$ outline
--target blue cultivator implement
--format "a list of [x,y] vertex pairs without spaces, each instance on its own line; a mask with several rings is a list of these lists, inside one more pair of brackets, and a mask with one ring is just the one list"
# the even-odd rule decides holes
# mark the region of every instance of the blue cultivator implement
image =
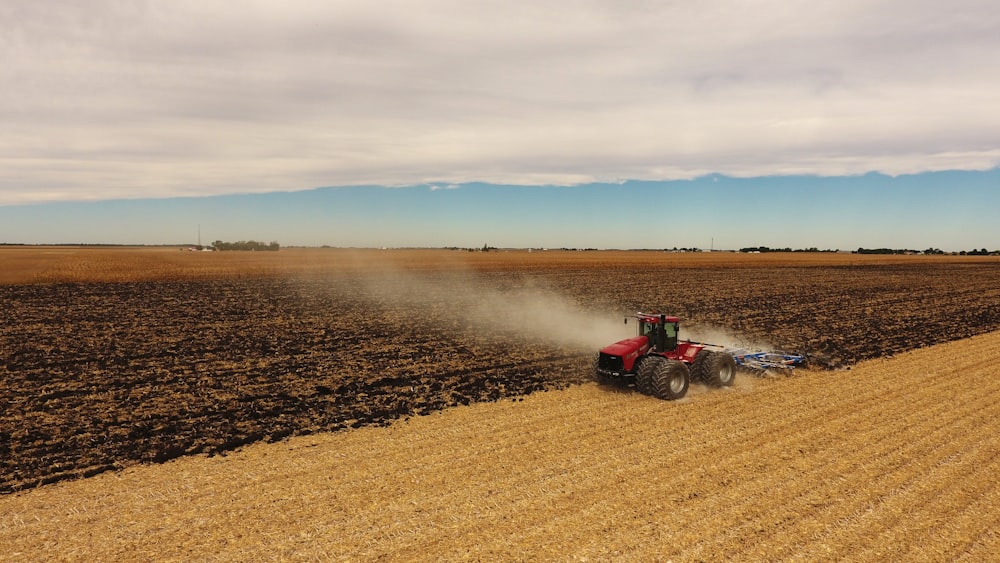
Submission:
[[732,354],[739,370],[755,375],[763,375],[769,370],[776,370],[789,371],[804,363],[805,357],[801,355],[787,354],[779,352],[748,352],[744,350],[726,350],[726,352]]
[[699,342],[693,343],[728,354],[733,356],[738,370],[746,374],[761,376],[770,372],[789,373],[796,367],[803,365],[806,359],[804,355],[790,354],[784,352],[762,351],[749,351],[745,349],[736,349],[717,344]]

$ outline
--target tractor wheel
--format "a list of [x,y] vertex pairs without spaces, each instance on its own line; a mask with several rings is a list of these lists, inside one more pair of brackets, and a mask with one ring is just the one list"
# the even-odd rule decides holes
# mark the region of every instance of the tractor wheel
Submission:
[[639,365],[636,370],[635,385],[637,391],[643,394],[652,394],[652,383],[653,375],[656,370],[657,366],[665,361],[662,357],[656,356],[652,356],[639,360]]
[[725,387],[732,386],[735,380],[736,372],[737,368],[735,360],[732,355],[724,352],[712,352],[704,361],[702,365],[702,377],[707,384],[714,387]]
[[705,380],[705,376],[704,365],[707,358],[713,352],[703,349],[696,355],[689,368],[690,372],[690,380],[696,382]]
[[690,373],[688,367],[682,362],[674,360],[666,360],[657,363],[652,379],[652,395],[658,398],[668,400],[675,400],[684,397],[688,389]]

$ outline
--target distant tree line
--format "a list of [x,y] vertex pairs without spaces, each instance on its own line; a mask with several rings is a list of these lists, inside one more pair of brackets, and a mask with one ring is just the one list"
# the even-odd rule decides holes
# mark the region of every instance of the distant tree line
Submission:
[[985,248],[968,251],[953,252],[947,253],[937,248],[929,248],[921,251],[906,249],[890,249],[886,248],[870,249],[860,248],[854,253],[861,254],[910,254],[941,255],[948,254],[952,255],[971,256],[996,256],[1000,255],[1000,251],[990,251]]
[[919,254],[919,251],[908,249],[892,249],[886,248],[868,249],[860,247],[853,253],[860,254],[894,255],[903,254]]
[[238,250],[249,251],[277,251],[281,248],[278,242],[265,243],[251,240],[249,241],[228,242],[220,241],[214,241],[212,247],[219,251]]
[[485,243],[482,248],[472,248],[450,247],[445,247],[445,249],[450,250],[463,250],[469,252],[489,252],[498,250],[498,248]]
[[1000,251],[988,251],[985,247],[979,250],[963,251],[958,252],[959,255],[978,256],[1000,256]]
[[[1000,256],[1000,251],[990,251],[985,248],[977,250],[954,252],[946,252],[936,248],[930,248],[920,251],[911,249],[869,248],[861,247],[851,253],[858,254],[891,255],[915,255],[919,254],[930,255],[943,255],[947,254],[951,255],[972,256]],[[816,247],[812,247],[803,249],[779,248],[771,248],[764,246],[740,248],[739,252],[748,253],[789,252],[839,252],[839,250],[820,250]]]

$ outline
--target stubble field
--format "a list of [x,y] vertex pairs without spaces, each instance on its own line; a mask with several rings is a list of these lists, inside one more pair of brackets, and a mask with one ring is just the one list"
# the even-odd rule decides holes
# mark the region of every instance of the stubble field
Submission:
[[[1000,261],[968,258],[571,252],[474,254],[440,251],[283,250],[272,257],[130,249],[2,249],[0,297],[0,487],[0,528],[1,560],[40,556],[61,559],[605,559],[628,560],[810,559],[981,560],[998,549],[999,448],[992,423],[999,414]],[[812,367],[791,377],[740,378],[733,390],[694,388],[688,399],[670,403],[590,382],[589,364],[596,348],[635,329],[621,324],[622,314],[653,307],[679,315],[690,337],[772,346],[809,354]]]

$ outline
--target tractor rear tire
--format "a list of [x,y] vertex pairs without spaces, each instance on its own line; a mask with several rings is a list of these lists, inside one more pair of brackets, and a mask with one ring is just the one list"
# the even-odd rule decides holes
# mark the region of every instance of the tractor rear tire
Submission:
[[689,385],[690,374],[687,365],[682,362],[674,360],[665,360],[657,363],[652,379],[652,395],[658,398],[666,400],[674,400],[682,398],[686,395]]
[[637,391],[647,395],[652,393],[652,383],[653,375],[658,365],[665,361],[662,357],[656,356],[651,356],[638,360],[639,365],[636,370],[635,385]]
[[704,361],[702,365],[702,378],[709,386],[716,387],[728,387],[734,384],[737,368],[735,360],[732,355],[724,352],[712,352]]

